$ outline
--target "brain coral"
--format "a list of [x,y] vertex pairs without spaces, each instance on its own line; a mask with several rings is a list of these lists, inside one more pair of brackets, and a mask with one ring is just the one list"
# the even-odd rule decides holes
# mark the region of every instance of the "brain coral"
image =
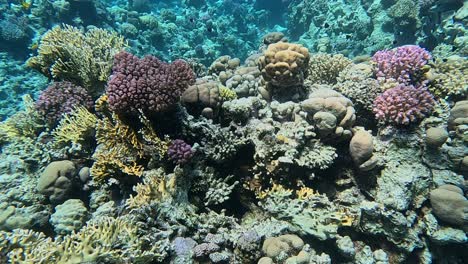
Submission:
[[57,82],[53,83],[45,90],[41,93],[36,103],[36,110],[43,115],[50,126],[54,126],[61,118],[63,114],[71,112],[76,107],[81,105],[89,109],[93,106],[93,101],[91,97],[85,89],[79,86],[77,86],[69,82],[63,81],[65,82]]
[[430,53],[425,49],[415,45],[406,45],[390,50],[384,50],[376,52],[372,58],[372,60],[374,67],[374,72],[379,81],[386,83],[392,83],[411,84],[417,81],[417,74],[420,74],[423,68],[431,58]]
[[127,52],[121,52],[115,55],[113,70],[107,89],[109,107],[112,111],[125,114],[138,114],[139,110],[150,113],[161,112],[165,111],[178,102],[181,95],[195,80],[195,76],[190,66],[184,60],[177,60],[169,64],[161,61],[155,57],[150,55],[141,59]]
[[269,45],[263,56],[259,58],[259,66],[262,72],[264,79],[275,86],[282,87],[286,87],[298,85],[302,85],[305,75],[309,60],[309,53],[307,49],[301,45],[282,42]]
[[432,110],[435,102],[432,95],[429,92],[424,86],[416,87],[409,85],[408,86],[401,84],[393,88],[387,90],[375,99],[373,110],[377,119],[386,122],[407,125],[417,120],[422,118],[427,114],[429,114]]

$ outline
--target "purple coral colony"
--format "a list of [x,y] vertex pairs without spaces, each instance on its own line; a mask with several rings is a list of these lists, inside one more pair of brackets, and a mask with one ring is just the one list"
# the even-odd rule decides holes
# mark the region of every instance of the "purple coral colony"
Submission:
[[111,0],[107,1],[43,0],[0,0],[0,213],[0,263],[174,263],[293,264],[370,263],[466,263],[468,239],[468,1],[456,0],[372,0],[368,1],[278,0]]

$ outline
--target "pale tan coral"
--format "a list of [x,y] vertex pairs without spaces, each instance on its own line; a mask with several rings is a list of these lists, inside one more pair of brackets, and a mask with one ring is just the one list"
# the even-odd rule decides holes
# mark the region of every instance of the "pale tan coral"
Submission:
[[115,54],[124,49],[127,45],[123,38],[116,33],[97,28],[91,29],[84,34],[80,29],[67,25],[54,27],[42,36],[38,50],[38,55],[29,59],[27,64],[41,72],[45,75],[54,79],[74,81],[92,92],[97,92],[102,89],[110,74],[113,62],[113,58]]
[[438,58],[436,59],[432,69],[426,73],[426,77],[432,81],[429,87],[431,93],[440,98],[455,96],[465,96],[468,92],[468,61],[466,58],[454,55],[447,58]]
[[288,87],[303,84],[307,67],[309,62],[309,53],[307,49],[301,45],[297,44],[282,42],[277,42],[279,43],[270,44],[262,57],[259,58],[259,67],[265,80],[272,85],[280,87]]
[[331,85],[337,83],[337,78],[342,70],[343,70],[353,62],[339,53],[334,55],[323,53],[311,54],[308,68],[307,73],[306,83],[315,84],[329,84]]

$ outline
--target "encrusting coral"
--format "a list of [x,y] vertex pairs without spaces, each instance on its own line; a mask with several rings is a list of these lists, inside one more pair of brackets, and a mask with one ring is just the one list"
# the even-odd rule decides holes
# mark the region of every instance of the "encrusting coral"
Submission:
[[33,57],[28,60],[27,64],[47,76],[57,80],[64,80],[75,82],[84,87],[92,94],[102,92],[104,86],[111,72],[114,55],[124,49],[127,45],[123,38],[116,33],[97,28],[94,28],[84,33],[79,29],[69,25],[63,25],[54,27],[43,35],[40,41],[38,51],[38,55]]

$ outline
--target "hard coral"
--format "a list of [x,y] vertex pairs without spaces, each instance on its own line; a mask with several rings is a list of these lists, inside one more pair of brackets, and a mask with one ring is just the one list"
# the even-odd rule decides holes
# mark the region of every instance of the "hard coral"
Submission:
[[415,45],[406,45],[390,50],[384,50],[376,52],[372,58],[372,60],[374,67],[374,72],[379,81],[386,83],[390,83],[413,84],[418,81],[416,76],[422,72],[423,68],[431,58],[430,53],[425,49]]
[[262,73],[265,80],[275,86],[282,87],[286,87],[298,85],[303,85],[305,75],[309,60],[309,54],[308,49],[299,44],[296,44],[281,42],[269,45],[263,56],[259,58],[259,62]]
[[115,56],[112,76],[108,83],[107,89],[109,108],[113,111],[118,113],[138,115],[140,109],[144,112],[153,113],[162,112],[167,110],[177,103],[182,94],[195,80],[195,76],[189,65],[184,60],[177,60],[169,64],[161,61],[155,57],[150,55],[141,59],[127,52],[120,52]]
[[85,33],[74,27],[65,25],[62,27],[55,27],[48,31],[42,36],[38,50],[38,55],[29,59],[27,65],[56,80],[66,80],[74,82],[84,87],[94,93],[100,93],[109,76],[112,65],[113,55],[125,48],[126,44],[122,37],[112,32],[97,28],[91,29]]
[[43,115],[50,126],[55,126],[61,118],[63,114],[69,113],[76,107],[83,106],[89,109],[93,107],[93,101],[86,90],[69,82],[57,82],[51,84],[48,88],[41,93],[36,103],[36,108],[39,113]]
[[190,160],[194,153],[191,146],[184,141],[180,139],[177,139],[172,141],[168,148],[167,154],[168,154],[170,160],[177,164],[184,164],[188,162]]
[[409,85],[407,86],[401,84],[386,91],[375,99],[373,110],[377,119],[386,122],[407,125],[423,117],[431,112],[435,102],[432,95],[429,92],[424,86],[416,87]]

